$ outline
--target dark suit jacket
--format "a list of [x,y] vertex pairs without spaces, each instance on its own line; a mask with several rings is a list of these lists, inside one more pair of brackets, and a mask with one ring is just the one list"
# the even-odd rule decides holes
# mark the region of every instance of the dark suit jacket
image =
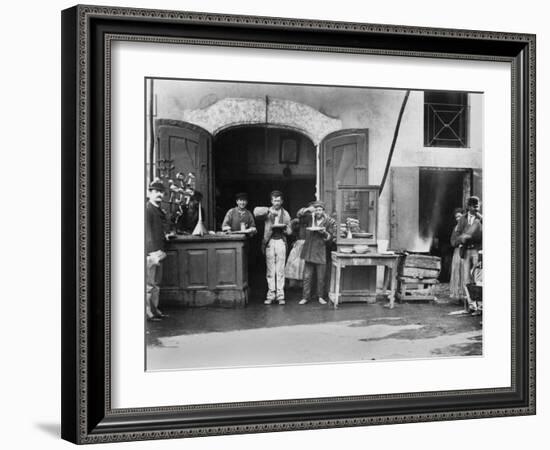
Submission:
[[[332,240],[334,231],[332,228],[332,221],[325,215],[317,225],[318,226],[325,227],[326,233],[317,232],[317,231],[306,230],[306,236],[304,245],[302,249],[301,256],[306,262],[317,264],[326,264],[327,250],[327,246]],[[308,227],[313,225],[313,215],[310,214],[308,218]]]
[[480,219],[476,217],[471,225],[468,224],[468,214],[464,214],[458,223],[457,232],[457,240],[458,244],[462,244],[468,248],[482,249],[482,223]]

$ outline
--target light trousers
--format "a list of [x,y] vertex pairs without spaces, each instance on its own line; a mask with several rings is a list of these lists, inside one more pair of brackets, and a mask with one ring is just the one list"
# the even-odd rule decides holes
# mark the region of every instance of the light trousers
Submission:
[[268,287],[267,300],[284,300],[285,296],[284,292],[285,278],[284,269],[285,271],[286,245],[284,239],[271,239],[268,243],[266,249],[266,275]]
[[[471,283],[475,285],[475,279],[472,273],[472,269],[478,264],[479,255],[477,249],[466,249],[464,257],[462,261],[463,275],[464,292],[467,292],[467,285]],[[475,302],[471,300],[470,296],[466,294],[466,298],[468,305],[469,309],[476,310],[477,306]]]

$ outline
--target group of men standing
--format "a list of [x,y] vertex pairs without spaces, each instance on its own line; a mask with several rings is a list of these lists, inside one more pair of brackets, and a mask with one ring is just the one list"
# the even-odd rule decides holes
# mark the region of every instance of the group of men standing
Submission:
[[[246,193],[236,194],[236,206],[227,212],[222,224],[222,231],[245,231],[250,236],[257,233],[255,219],[264,221],[264,231],[261,246],[266,262],[267,293],[264,303],[268,305],[276,302],[281,305],[285,304],[285,284],[287,278],[303,280],[301,305],[306,304],[312,298],[313,280],[316,279],[316,291],[317,301],[321,304],[326,304],[327,286],[330,274],[327,269],[337,229],[335,220],[326,214],[324,202],[314,201],[299,210],[295,219],[291,220],[290,214],[283,207],[283,193],[276,190],[271,192],[271,207],[256,207],[253,214],[247,209],[248,197]],[[467,284],[477,283],[475,272],[480,265],[480,252],[482,248],[482,217],[480,213],[480,202],[478,197],[472,196],[467,200],[467,211],[456,215],[457,223],[451,238],[452,245],[456,248],[453,263],[453,274],[457,274],[459,278],[451,276],[451,292],[455,283],[460,297],[464,298],[465,312],[480,314],[480,306],[469,297]],[[147,264],[146,316],[148,320],[159,320],[167,316],[159,310],[159,286],[162,270],[162,262],[165,257],[165,238],[169,227],[167,218],[161,206],[165,190],[163,183],[157,180],[150,183],[148,200],[146,208],[146,242]],[[294,234],[298,236],[287,259],[288,237]]]
[[[262,242],[262,249],[266,258],[266,275],[268,290],[264,303],[269,305],[276,301],[280,305],[285,304],[285,268],[287,264],[287,240],[289,236],[298,231],[299,226],[305,227],[305,238],[303,243],[300,247],[300,254],[296,256],[302,260],[303,264],[298,264],[300,273],[295,277],[303,280],[303,294],[299,304],[306,304],[311,297],[313,279],[316,275],[317,285],[317,296],[319,303],[326,304],[325,296],[327,255],[334,236],[335,221],[325,213],[325,204],[320,201],[311,202],[309,206],[298,210],[297,219],[291,221],[290,215],[283,207],[283,194],[277,190],[271,192],[271,208],[255,208],[255,214],[258,219],[265,221],[264,234]],[[294,261],[289,261],[290,265]]]
[[[299,304],[306,304],[311,299],[313,279],[316,278],[316,291],[318,303],[325,304],[327,274],[326,266],[334,236],[335,221],[326,214],[324,202],[316,201],[298,211],[296,219],[292,220],[289,214],[283,207],[283,194],[277,190],[271,192],[271,207],[257,207],[253,214],[247,209],[248,197],[246,193],[236,194],[236,206],[227,212],[222,223],[222,232],[243,231],[250,236],[257,233],[255,219],[264,221],[264,231],[261,246],[266,262],[266,279],[268,288],[264,304],[271,304],[276,302],[280,305],[285,304],[285,268],[287,261],[287,238],[298,231],[303,236],[296,256],[300,261],[299,268],[292,277],[303,279],[303,294]],[[161,320],[165,315],[159,310],[159,286],[162,270],[162,262],[165,257],[165,238],[169,228],[167,217],[161,206],[165,191],[163,183],[157,180],[149,184],[149,192],[146,210],[146,252],[147,256],[146,293],[146,319],[152,321]]]

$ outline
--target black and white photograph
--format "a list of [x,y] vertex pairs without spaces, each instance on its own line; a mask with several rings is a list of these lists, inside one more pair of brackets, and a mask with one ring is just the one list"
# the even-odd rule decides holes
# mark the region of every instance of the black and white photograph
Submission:
[[550,420],[550,390],[541,381],[549,377],[550,355],[543,344],[550,341],[550,304],[541,295],[550,265],[549,205],[550,131],[550,29],[544,1],[498,3],[467,0],[452,5],[436,0],[301,2],[294,0],[106,0],[83,4],[68,0],[7,2],[3,9],[2,132],[5,199],[17,198],[16,207],[3,217],[4,301],[1,449],[64,450],[90,444],[90,449],[175,450],[291,450],[296,449],[511,450],[543,448]]
[[251,367],[445,358],[474,358],[483,356],[483,238],[484,92],[396,87],[316,85],[147,77],[144,81],[144,108],[145,135],[143,165],[146,183],[143,216],[145,223],[144,287],[145,359],[147,371]]

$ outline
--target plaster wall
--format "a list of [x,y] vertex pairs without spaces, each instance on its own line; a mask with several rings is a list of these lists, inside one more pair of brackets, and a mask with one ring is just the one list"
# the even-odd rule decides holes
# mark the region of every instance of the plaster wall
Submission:
[[[369,128],[369,155],[368,180],[369,184],[377,185],[381,183],[394,134],[398,116],[406,91],[401,89],[386,89],[313,86],[172,80],[154,80],[154,91],[156,98],[156,117],[190,121],[204,127],[213,133],[239,123],[261,123],[266,121],[266,95],[272,108],[269,122],[301,130],[317,145],[329,133],[340,129]],[[411,91],[403,116],[390,167],[425,167],[482,168],[483,132],[483,94],[472,92],[469,96],[469,148],[454,148],[424,147],[423,139],[424,101],[423,91]],[[390,188],[389,177],[380,196],[379,209],[378,238],[389,239]]]

